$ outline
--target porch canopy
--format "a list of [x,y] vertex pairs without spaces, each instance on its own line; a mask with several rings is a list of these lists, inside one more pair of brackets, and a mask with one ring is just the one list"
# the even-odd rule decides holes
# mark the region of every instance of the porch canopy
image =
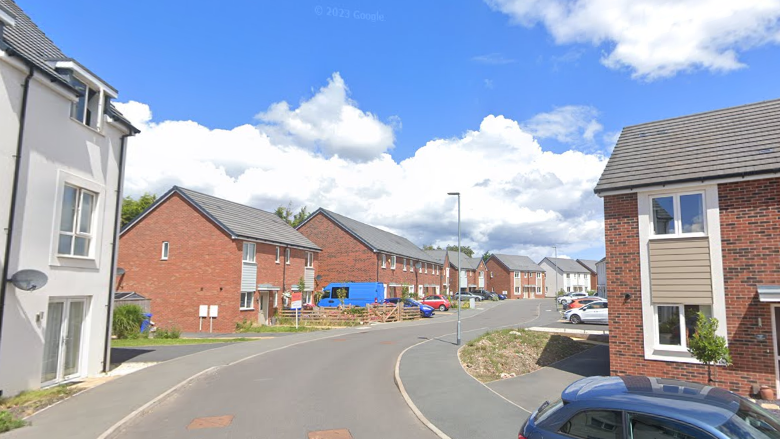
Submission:
[[759,294],[759,298],[760,302],[780,302],[780,285],[758,285],[757,288]]

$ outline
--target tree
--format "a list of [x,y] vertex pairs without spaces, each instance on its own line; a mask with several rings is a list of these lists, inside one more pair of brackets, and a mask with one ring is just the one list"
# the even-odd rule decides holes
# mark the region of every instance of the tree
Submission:
[[134,219],[156,201],[156,195],[148,193],[145,193],[136,200],[129,196],[127,196],[123,199],[121,219],[121,226],[123,227]]
[[[461,246],[459,250],[469,258],[473,257],[474,252],[475,251],[470,248],[470,246]],[[451,250],[456,251],[458,250],[458,246],[456,245],[448,245],[446,250]]]
[[298,213],[293,214],[292,207],[292,202],[289,202],[287,207],[280,206],[276,209],[274,213],[280,218],[286,222],[292,227],[296,227],[299,225],[311,215],[311,213],[307,211],[307,206],[302,206]]
[[[719,321],[715,318],[707,318],[701,311],[696,314],[695,334],[687,340],[689,344],[688,351],[698,360],[707,365],[708,383],[717,382],[712,378],[711,371],[712,364],[724,363],[729,366],[732,362],[728,346],[724,337],[716,335]],[[694,316],[686,316],[686,320]]]
[[438,245],[435,249],[434,247],[431,243],[430,245],[423,245],[423,250],[440,250],[443,249],[439,246]]
[[492,255],[493,254],[486,250],[482,257],[482,258],[486,263],[488,260]]

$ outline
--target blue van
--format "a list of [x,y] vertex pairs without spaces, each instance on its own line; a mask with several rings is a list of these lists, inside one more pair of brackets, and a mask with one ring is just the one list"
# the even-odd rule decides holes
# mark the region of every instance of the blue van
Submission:
[[323,296],[316,306],[323,307],[336,307],[341,305],[341,301],[338,297],[337,291],[341,289],[344,295],[344,306],[348,305],[364,307],[368,304],[373,303],[383,303],[385,296],[385,288],[383,283],[361,283],[351,282],[349,283],[332,283],[326,286],[323,290]]

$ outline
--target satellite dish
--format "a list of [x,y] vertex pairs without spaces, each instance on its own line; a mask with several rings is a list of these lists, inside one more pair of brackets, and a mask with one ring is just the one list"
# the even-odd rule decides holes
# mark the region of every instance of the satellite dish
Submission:
[[37,270],[27,269],[23,270],[20,270],[11,277],[10,282],[18,289],[26,291],[33,291],[41,288],[45,286],[48,280],[46,274]]
[[116,269],[116,275],[119,276],[123,276],[126,272],[124,268],[118,267]]

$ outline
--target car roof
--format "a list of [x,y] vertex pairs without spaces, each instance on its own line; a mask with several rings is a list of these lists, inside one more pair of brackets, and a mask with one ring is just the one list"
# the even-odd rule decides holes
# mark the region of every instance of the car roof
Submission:
[[561,397],[566,402],[580,402],[623,410],[631,410],[678,419],[698,420],[712,426],[721,425],[735,414],[740,404],[740,398],[731,392],[721,388],[677,380],[642,376],[614,376],[610,377],[588,377],[571,384],[563,391]]

